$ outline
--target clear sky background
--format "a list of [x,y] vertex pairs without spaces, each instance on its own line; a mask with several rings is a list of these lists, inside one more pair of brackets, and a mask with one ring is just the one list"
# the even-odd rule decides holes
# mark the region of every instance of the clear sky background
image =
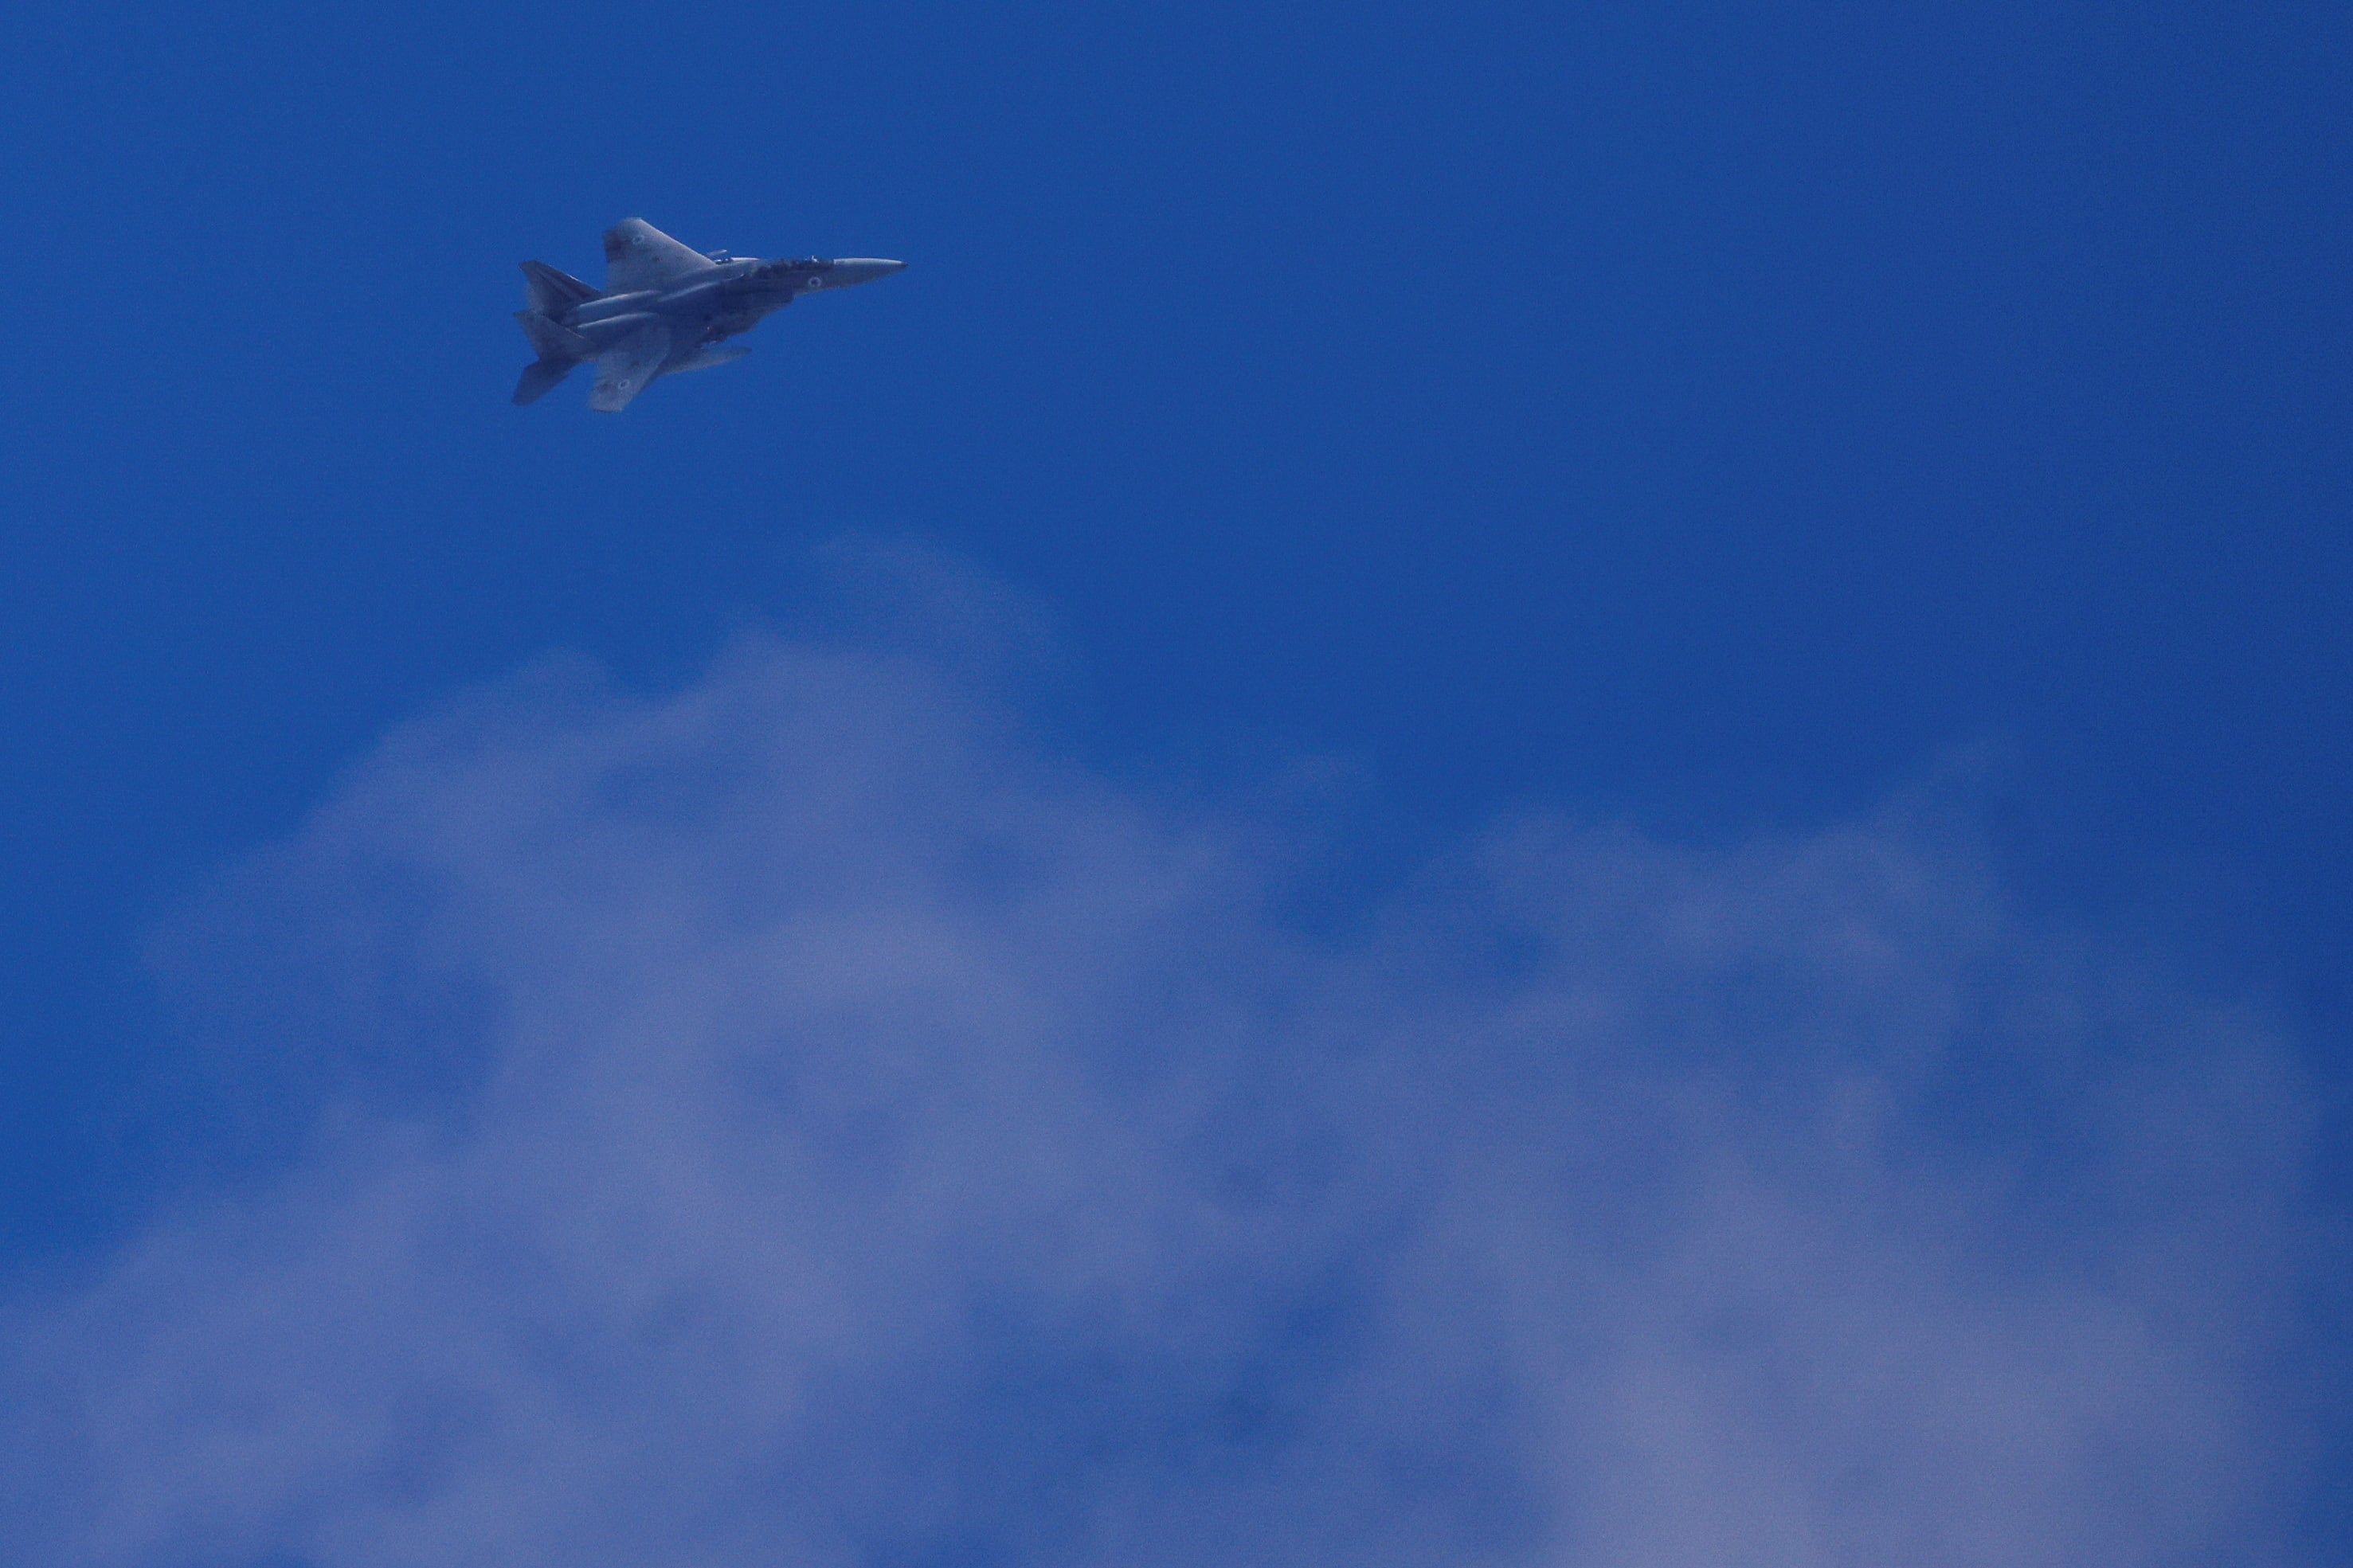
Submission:
[[[2290,1321],[2267,1352],[2281,1384],[2333,1387],[2309,1347],[2341,1308],[2353,966],[2353,19],[2335,5],[2158,4],[601,7],[37,6],[12,19],[0,89],[15,352],[0,411],[0,1273],[82,1279],[213,1179],[276,1181],[339,1077],[280,987],[296,920],[253,916],[238,965],[189,959],[188,921],[280,844],[329,923],[379,895],[371,857],[304,822],[398,790],[369,758],[388,733],[554,652],[593,660],[621,693],[691,693],[844,755],[883,742],[751,698],[742,635],[913,658],[1017,738],[980,748],[1132,802],[1173,843],[1204,817],[1269,860],[1254,920],[1340,964],[1430,913],[1427,868],[1530,812],[1639,845],[1625,878],[1777,908],[1747,855],[1820,856],[1894,810],[1929,883],[2015,936],[1922,939],[1923,973],[2004,973],[2063,947],[2163,1037],[2213,1007],[2277,1045],[2248,1148],[2285,1148],[2272,1258],[2323,1261],[2223,1321]],[[703,249],[903,257],[906,273],[773,318],[741,364],[661,384],[617,419],[587,413],[578,384],[514,410],[522,257],[599,278],[598,231],[634,214]],[[2268,1521],[2270,1551],[2330,1561],[2342,1441],[2256,1400],[2297,1442],[2237,1460],[2255,1482],[2208,1520]],[[408,1560],[254,1504],[259,1523],[93,1560],[247,1565]],[[914,1564],[1084,1555],[1070,1532],[1017,1547],[986,1510],[881,1547],[871,1520],[796,1549]],[[873,674],[807,679],[960,756],[962,730]],[[1550,1540],[1543,1504],[1484,1491],[1482,1551],[1514,1560]],[[1758,1040],[1801,1039],[1828,980],[1762,1002]],[[654,746],[606,696],[582,746]],[[429,768],[414,790],[460,820],[484,798]],[[1715,984],[1662,958],[1631,964],[1667,990]],[[259,1066],[189,1065],[237,1035]],[[1011,789],[1050,818],[1073,783]],[[1322,1547],[1265,1535],[1265,1561],[1307,1561]],[[1187,1279],[1251,1271],[1213,1247]],[[424,1071],[401,1103],[459,1092]],[[157,984],[194,962],[201,1000]],[[1609,928],[1604,898],[1559,929]]]

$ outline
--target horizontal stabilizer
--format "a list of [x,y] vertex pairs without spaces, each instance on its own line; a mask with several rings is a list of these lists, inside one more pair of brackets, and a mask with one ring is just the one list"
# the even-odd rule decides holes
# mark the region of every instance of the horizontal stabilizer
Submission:
[[527,260],[518,264],[526,278],[528,309],[551,316],[560,315],[578,304],[601,297],[600,292],[582,280],[541,261]]
[[517,406],[533,403],[565,379],[576,362],[569,359],[541,359],[524,367],[514,391],[512,401]]

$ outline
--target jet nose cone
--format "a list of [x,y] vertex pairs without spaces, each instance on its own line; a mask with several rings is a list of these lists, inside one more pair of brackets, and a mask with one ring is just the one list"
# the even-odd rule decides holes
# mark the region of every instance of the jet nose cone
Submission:
[[904,268],[906,263],[902,260],[867,258],[847,258],[836,259],[833,270],[834,280],[841,284],[860,283],[889,276]]

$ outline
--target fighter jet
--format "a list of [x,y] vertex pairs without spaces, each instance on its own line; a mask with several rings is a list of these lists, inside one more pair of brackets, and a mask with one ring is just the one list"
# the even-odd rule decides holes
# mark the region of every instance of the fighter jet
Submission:
[[769,260],[697,252],[638,218],[628,218],[603,235],[607,276],[603,292],[541,260],[522,261],[529,302],[515,317],[540,357],[522,371],[512,400],[524,405],[541,397],[584,361],[596,360],[598,375],[587,401],[592,409],[617,414],[659,376],[726,363],[749,352],[747,345],[718,346],[806,293],[865,282],[897,272],[905,263],[892,259],[807,258]]

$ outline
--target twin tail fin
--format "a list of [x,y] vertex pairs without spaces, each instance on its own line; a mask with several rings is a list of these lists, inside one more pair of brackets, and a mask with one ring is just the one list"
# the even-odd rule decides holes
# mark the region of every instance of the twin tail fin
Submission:
[[536,310],[516,311],[515,318],[533,347],[541,357],[576,360],[594,356],[596,351],[586,336]]
[[522,405],[537,400],[564,378],[575,364],[594,354],[594,347],[585,337],[533,310],[517,311],[516,319],[540,357],[524,368],[513,395],[513,402]]
[[527,260],[518,264],[526,278],[527,309],[547,316],[558,316],[578,304],[601,297],[600,291],[578,279],[539,260]]

